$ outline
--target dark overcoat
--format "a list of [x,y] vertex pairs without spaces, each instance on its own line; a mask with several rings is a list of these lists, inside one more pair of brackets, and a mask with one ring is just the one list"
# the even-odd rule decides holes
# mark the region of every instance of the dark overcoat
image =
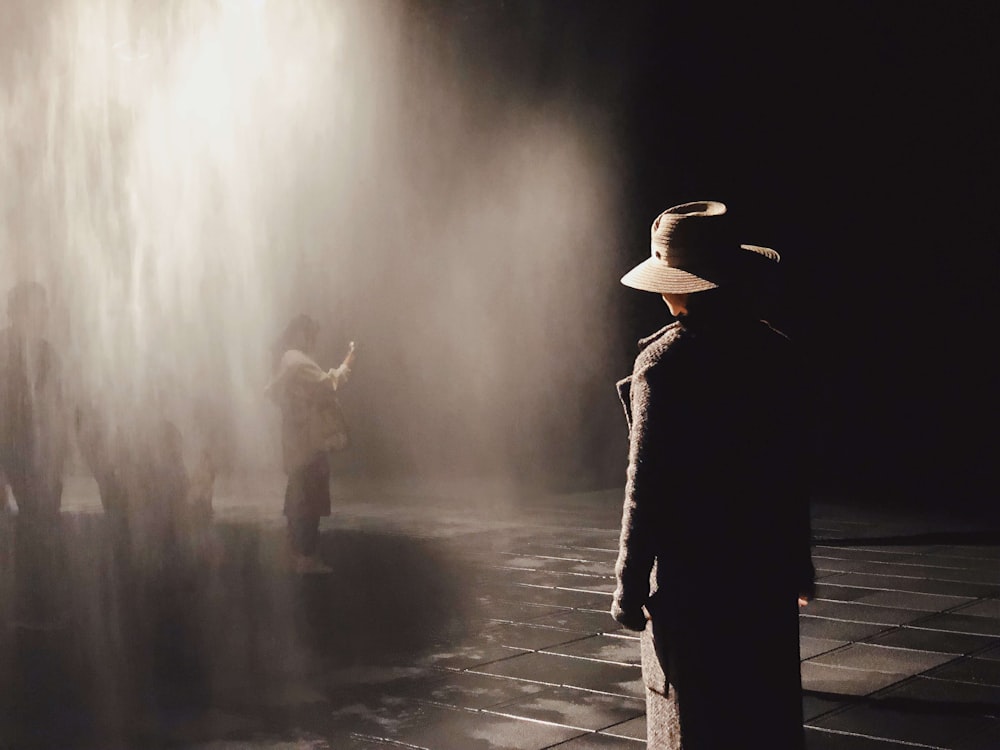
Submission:
[[630,446],[613,615],[629,628],[642,629],[644,606],[652,619],[643,634],[643,674],[647,685],[649,746],[693,750],[745,747],[799,749],[803,747],[797,597],[813,587],[801,375],[788,339],[762,321],[731,319],[671,324],[643,342],[631,376],[618,384],[630,425]]

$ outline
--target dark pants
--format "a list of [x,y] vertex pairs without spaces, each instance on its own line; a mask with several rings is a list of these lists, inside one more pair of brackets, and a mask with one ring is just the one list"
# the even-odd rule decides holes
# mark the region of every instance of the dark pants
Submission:
[[289,474],[288,483],[286,488],[284,512],[288,520],[288,528],[289,542],[292,550],[301,555],[312,555],[316,550],[318,543],[319,518],[331,512],[329,455],[324,452],[316,456],[312,461],[301,468]]
[[289,517],[288,522],[288,538],[291,549],[300,555],[311,556],[315,553],[318,546],[319,536],[319,517],[305,517],[293,518]]

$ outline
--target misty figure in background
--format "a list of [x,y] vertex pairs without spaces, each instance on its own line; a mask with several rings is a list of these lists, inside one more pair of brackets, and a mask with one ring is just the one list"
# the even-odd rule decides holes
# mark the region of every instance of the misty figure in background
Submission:
[[68,435],[60,360],[47,335],[49,306],[46,289],[36,282],[20,282],[10,289],[7,298],[8,327],[0,332],[0,474],[5,476],[17,506],[15,561],[18,588],[16,617],[21,624],[33,622],[49,623],[58,574],[55,567],[59,558],[59,519]]
[[[150,407],[148,413],[132,415],[126,425],[116,424],[90,401],[84,401],[75,408],[75,433],[79,452],[97,484],[102,504],[116,543],[140,551],[149,558],[165,544],[173,550],[213,544],[207,537],[212,514],[212,499],[217,469],[216,451],[210,441],[202,446],[193,469],[189,471],[185,464],[184,438],[174,422]],[[173,552],[165,552],[158,557],[164,558]]]
[[338,367],[324,371],[314,359],[320,324],[308,315],[301,314],[292,319],[274,346],[274,373],[264,392],[279,406],[282,418],[282,443],[283,465],[288,478],[284,503],[284,513],[287,519],[290,566],[297,573],[318,573],[333,572],[318,558],[319,518],[331,514],[330,477],[330,453],[346,449],[348,441],[347,427],[337,396],[338,390],[347,382],[356,356],[354,342],[350,344],[347,355]]
[[662,213],[652,226],[651,256],[621,279],[629,287],[661,294],[677,320],[641,342],[632,375],[618,384],[629,425],[630,447],[612,616],[626,628],[642,632],[642,669],[647,692],[647,741],[650,748],[714,750],[753,746],[794,750],[804,748],[797,611],[813,596],[802,376],[789,340],[758,317],[754,294],[778,253],[758,246],[742,245],[724,204],[710,201],[679,205]]
[[20,519],[50,522],[58,515],[61,503],[63,471],[67,445],[67,426],[59,356],[46,337],[48,314],[47,294],[44,287],[34,282],[21,282],[9,291],[7,301],[9,326],[0,332],[0,470],[14,494]]
[[211,691],[211,666],[206,604],[223,557],[223,547],[211,521],[211,500],[216,467],[212,445],[198,443],[193,471],[185,463],[185,437],[155,394],[140,402],[139,409],[128,409],[106,393],[82,399],[75,409],[75,431],[79,452],[97,483],[104,511],[105,528],[112,555],[102,577],[107,589],[101,596],[122,666],[121,678],[138,710],[184,711],[207,706]]

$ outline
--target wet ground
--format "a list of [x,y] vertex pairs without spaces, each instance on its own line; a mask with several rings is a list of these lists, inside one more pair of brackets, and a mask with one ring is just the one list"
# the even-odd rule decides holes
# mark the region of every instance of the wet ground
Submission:
[[[502,484],[339,483],[333,517],[324,521],[322,555],[336,574],[301,577],[285,571],[280,477],[263,477],[220,488],[212,529],[188,548],[183,565],[122,560],[110,542],[93,488],[84,478],[68,484],[62,516],[62,570],[51,624],[19,622],[20,613],[7,606],[0,650],[3,691],[1,747],[178,747],[211,750],[422,748],[427,750],[644,748],[644,706],[636,639],[608,616],[621,492],[545,495]],[[911,747],[974,750],[1000,747],[1000,535],[987,527],[925,512],[878,511],[826,499],[814,503],[814,557],[820,578],[819,597],[801,615],[804,698],[809,750],[872,750]],[[7,602],[15,584],[8,573],[3,580]],[[753,647],[745,643],[719,643],[720,649]],[[733,700],[752,685],[733,684]]]

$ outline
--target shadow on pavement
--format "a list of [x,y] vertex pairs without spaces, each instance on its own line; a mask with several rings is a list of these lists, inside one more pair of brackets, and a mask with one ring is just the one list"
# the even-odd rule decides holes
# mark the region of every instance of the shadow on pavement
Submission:
[[950,545],[963,546],[993,546],[1000,545],[1000,530],[989,530],[987,531],[931,532],[903,535],[866,537],[834,538],[816,538],[812,542],[826,546],[838,546],[842,547],[875,545],[884,546]]
[[856,706],[861,705],[883,710],[907,713],[922,716],[962,716],[1000,718],[1000,705],[992,702],[976,701],[956,701],[934,700],[888,696],[879,697],[854,695],[804,689],[803,695],[837,703],[841,706]]
[[[43,612],[24,612],[16,606],[20,591],[33,586],[7,557],[1,567],[0,600],[6,603],[0,640],[0,747],[158,747],[174,744],[177,734],[204,742],[224,731],[205,718],[223,711],[243,717],[242,732],[277,730],[295,706],[323,701],[324,675],[333,670],[372,667],[404,660],[465,629],[473,588],[461,558],[446,543],[396,535],[350,531],[324,532],[320,552],[334,574],[301,576],[287,572],[283,557],[285,529],[246,524],[216,524],[199,539],[152,554],[121,543],[106,525],[104,515],[63,515],[58,555],[49,562],[58,571],[49,590],[41,592],[47,604]],[[12,549],[13,529],[1,529],[5,551]]]

